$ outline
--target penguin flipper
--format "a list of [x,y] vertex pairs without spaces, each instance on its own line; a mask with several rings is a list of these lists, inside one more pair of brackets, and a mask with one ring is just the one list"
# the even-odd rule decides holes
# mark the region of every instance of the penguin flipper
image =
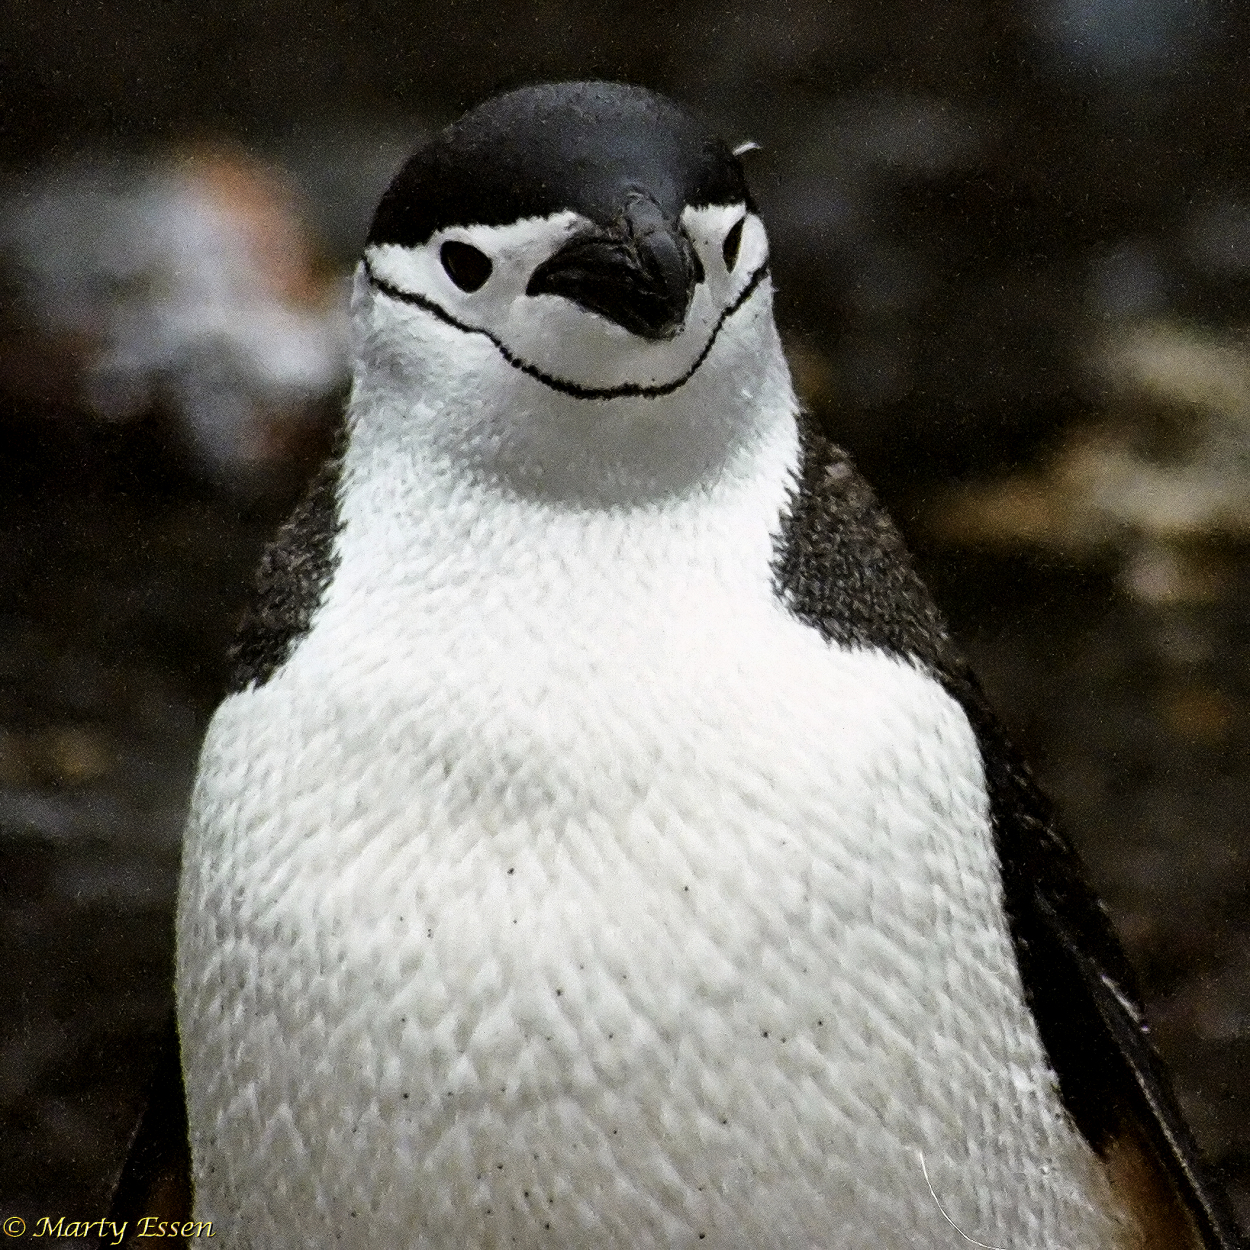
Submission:
[[1119,1130],[1113,1129],[1100,1151],[1113,1187],[1127,1199],[1152,1234],[1148,1244],[1163,1244],[1185,1250],[1240,1250],[1244,1245],[1221,1191],[1210,1181],[1198,1147],[1176,1101],[1169,1078],[1155,1052],[1138,1008],[1117,984],[1082,947],[1075,934],[1051,902],[1038,892],[1035,906],[1078,993],[1086,997],[1108,1041],[1120,1058],[1126,1086],[1116,1099],[1119,1106]]
[[133,1239],[140,1234],[139,1221],[146,1216],[171,1223],[184,1223],[192,1218],[192,1188],[187,1116],[176,1022],[171,1012],[160,1043],[156,1063],[148,1084],[144,1104],[131,1138],[127,1157],[112,1193],[109,1218],[119,1226],[124,1220],[130,1226],[124,1245],[141,1244]]
[[1103,1163],[1113,1188],[1148,1232],[1146,1245],[1179,1250],[1241,1250],[1245,1246],[1220,1186],[1209,1171],[1173,1093],[1170,1078],[1149,1037],[1133,971],[1106,910],[1089,885],[1079,856],[1061,833],[1050,804],[999,723],[974,675],[960,662],[945,669],[943,679],[967,712],[982,749],[1008,916],[1023,986],[1068,1113]]

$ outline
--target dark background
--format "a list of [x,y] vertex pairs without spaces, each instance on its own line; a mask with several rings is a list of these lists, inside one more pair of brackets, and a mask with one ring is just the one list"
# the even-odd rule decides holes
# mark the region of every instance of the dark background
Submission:
[[[748,168],[773,240],[778,309],[802,393],[886,497],[1000,710],[1056,797],[1140,971],[1156,1035],[1197,1133],[1250,1222],[1250,881],[1247,877],[1250,697],[1250,352],[1250,192],[1246,171],[1250,7],[1195,0],[861,0],[857,3],[226,3],[9,3],[0,19],[0,863],[0,953],[9,1003],[0,1017],[0,1213],[98,1218],[122,1155],[156,1034],[171,1001],[171,924],[181,820],[200,734],[224,685],[224,653],[260,548],[316,461],[342,391],[341,285],[381,187],[419,137],[494,90],[544,78],[619,77],[667,91],[706,116],[732,141],[758,140]],[[325,328],[322,374],[283,390],[247,361],[235,327],[193,331],[150,310],[226,262],[212,240],[126,267],[116,255],[166,238],[147,216],[196,186],[177,238],[204,203],[228,203],[249,248],[230,280]],[[261,439],[263,455],[224,435],[214,452],[195,429],[232,411]],[[264,320],[244,345],[287,360]],[[147,362],[116,381],[119,339]]]

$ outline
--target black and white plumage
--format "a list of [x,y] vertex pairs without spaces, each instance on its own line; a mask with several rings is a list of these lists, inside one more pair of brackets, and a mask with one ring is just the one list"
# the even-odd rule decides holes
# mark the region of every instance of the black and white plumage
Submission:
[[1129,969],[1110,925],[867,486],[798,410],[772,317],[767,242],[736,158],[667,100],[631,86],[563,83],[496,97],[444,131],[403,169],[380,204],[355,281],[355,380],[341,449],[270,551],[236,650],[236,682],[210,726],[191,808],[178,921],[178,1000],[198,1218],[214,1220],[231,1245],[933,1247],[978,1243],[1010,1250],[1237,1244],[1145,1035]]

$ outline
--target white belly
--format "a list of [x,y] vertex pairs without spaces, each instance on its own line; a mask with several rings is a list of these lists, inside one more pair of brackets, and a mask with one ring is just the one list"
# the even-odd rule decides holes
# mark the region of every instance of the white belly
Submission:
[[189,828],[179,920],[179,997],[199,1219],[211,1219],[230,1247],[555,1247],[930,1248],[983,1243],[1008,1250],[1083,1250],[1127,1244],[1095,1158],[1064,1116],[1025,1005],[1006,929],[975,741],[960,708],[915,668],[875,652],[840,653],[778,611],[721,638],[715,628],[551,649],[551,639],[480,648],[471,667],[433,647],[385,666],[343,658],[341,636],[320,626],[268,686],[226,700],[210,728]]

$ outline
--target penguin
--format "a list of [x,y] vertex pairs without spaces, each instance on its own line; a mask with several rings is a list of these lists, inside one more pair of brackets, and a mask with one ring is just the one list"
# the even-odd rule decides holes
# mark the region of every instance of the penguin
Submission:
[[316,1246],[916,1250],[973,1245],[1008,1250],[1228,1250],[1242,1243],[1150,1043],[1130,964],[1044,796],[1008,740],[887,516],[848,458],[798,405],[774,320],[767,236],[736,153],[668,98],[632,85],[582,81],[528,87],[490,98],[418,148],[380,200],[353,283],[353,383],[337,450],[266,553],[234,650],[234,678],[206,733],[187,826],[177,918],[176,994],[196,1218],[239,1250]]

